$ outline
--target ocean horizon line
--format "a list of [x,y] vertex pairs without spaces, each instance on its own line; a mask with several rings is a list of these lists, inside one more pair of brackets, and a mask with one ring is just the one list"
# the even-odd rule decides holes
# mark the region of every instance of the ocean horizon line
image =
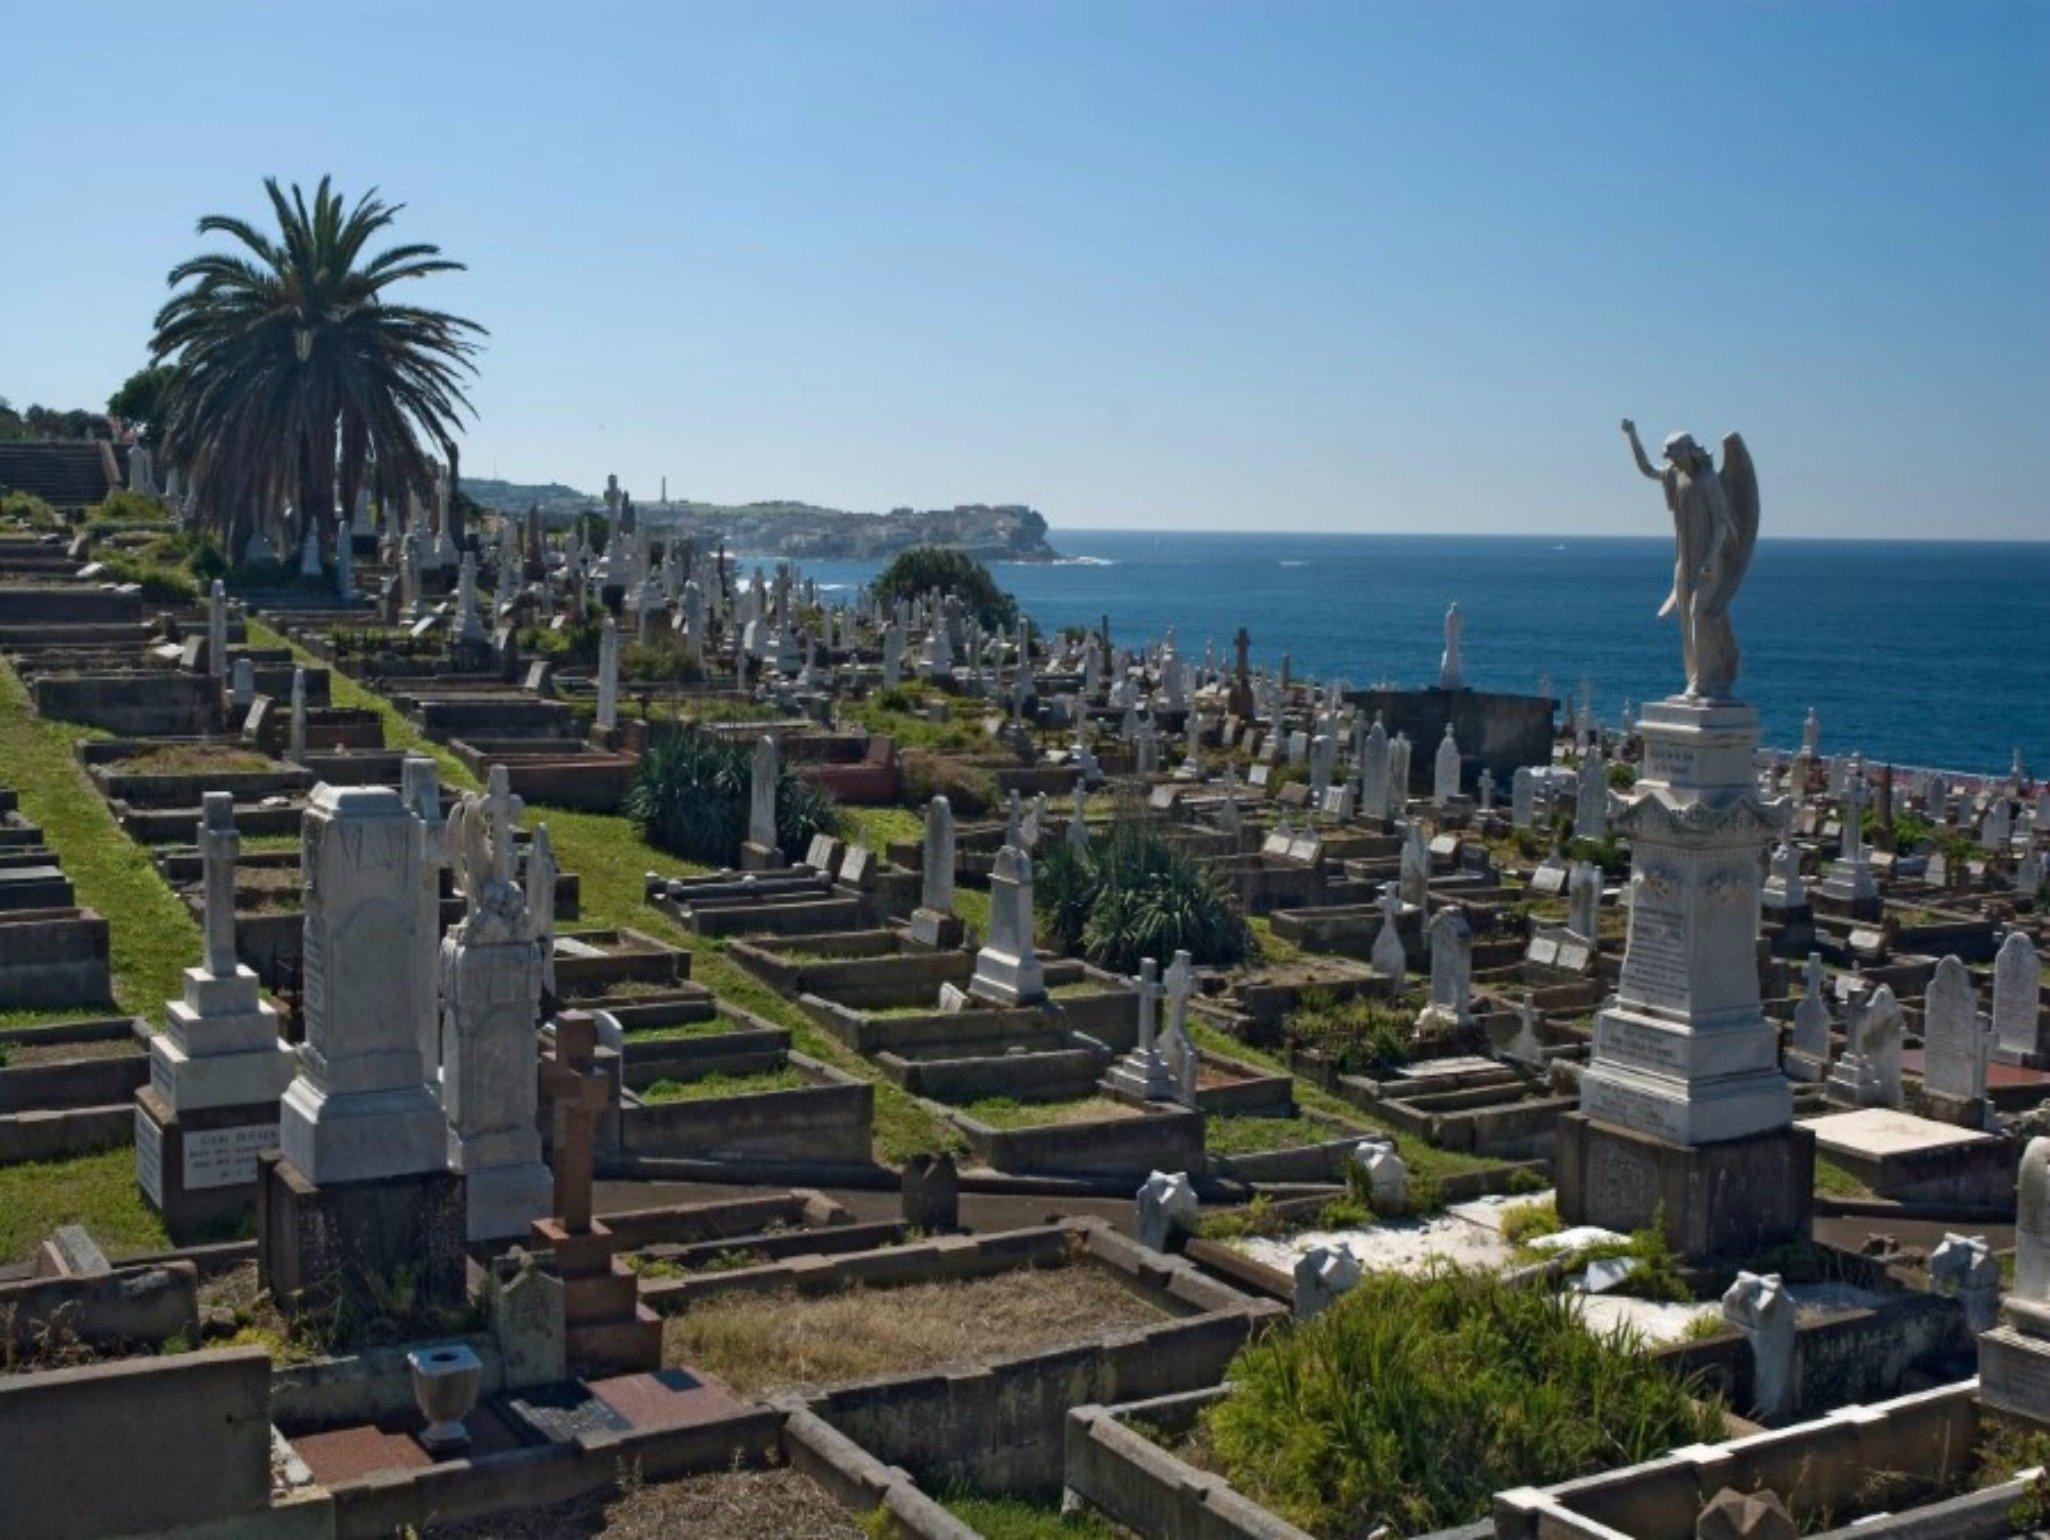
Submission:
[[[1064,535],[1121,535],[1186,538],[1231,538],[1242,537],[1345,540],[1360,539],[1529,540],[1594,543],[1672,543],[1670,531],[1656,531],[1640,534],[1537,531],[1336,530],[1255,528],[1235,529],[1164,529],[1141,526],[1104,525],[1064,526],[1049,523],[1047,534],[1050,543]],[[2008,536],[1760,535],[1760,545],[1843,545],[2031,547],[2050,545],[2050,535],[2034,538]]]

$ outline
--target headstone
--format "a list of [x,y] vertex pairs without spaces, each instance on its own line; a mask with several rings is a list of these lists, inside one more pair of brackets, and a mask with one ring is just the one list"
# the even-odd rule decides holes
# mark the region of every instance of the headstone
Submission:
[[1867,1000],[1847,1038],[1846,1050],[1831,1069],[1825,1090],[1832,1101],[1849,1106],[1900,1108],[1902,1104],[1901,1053],[1905,1027],[1904,1016],[1890,985],[1882,984]]
[[1370,819],[1384,819],[1389,815],[1391,802],[1389,776],[1389,740],[1378,714],[1365,736],[1361,757],[1360,775],[1361,781],[1360,810],[1363,817]]
[[1694,1529],[1695,1540],[1796,1540],[1800,1530],[1782,1499],[1770,1487],[1746,1493],[1725,1487],[1705,1506],[1697,1517]]
[[1803,909],[1808,906],[1808,896],[1799,869],[1799,857],[1784,836],[1775,846],[1769,859],[1768,875],[1761,892],[1761,903],[1766,910],[1779,911]]
[[1472,1025],[1474,1018],[1471,1010],[1472,934],[1463,910],[1454,904],[1438,910],[1426,928],[1430,972],[1429,1001],[1416,1024],[1421,1028],[1459,1029]]
[[1392,883],[1383,883],[1381,895],[1382,922],[1370,952],[1370,963],[1375,972],[1398,981],[1403,978],[1407,965],[1406,955],[1399,931],[1401,905],[1398,888]]
[[288,758],[295,763],[303,761],[306,751],[307,718],[306,673],[303,666],[295,666],[292,675],[288,740]]
[[1591,862],[1582,860],[1572,863],[1568,877],[1568,931],[1590,943],[1598,942],[1600,904],[1602,881],[1600,869]]
[[1165,997],[1168,1003],[1169,1017],[1166,1033],[1167,1046],[1164,1055],[1174,1079],[1175,1098],[1185,1106],[1196,1107],[1201,1064],[1200,1054],[1187,1026],[1188,1009],[1195,983],[1191,954],[1186,950],[1177,950],[1163,978]]
[[1992,990],[1992,1020],[1996,1051],[2007,1062],[2030,1062],[2041,1053],[2040,1023],[2041,964],[2033,942],[2026,932],[2018,928],[2011,931],[1995,956]]
[[916,1152],[903,1162],[901,1182],[901,1203],[905,1222],[929,1235],[949,1234],[959,1230],[959,1172],[952,1154],[943,1152]]
[[1946,1232],[1943,1241],[1931,1252],[1928,1264],[1929,1277],[1939,1293],[1958,1299],[1968,1328],[1975,1336],[1994,1327],[1998,1321],[2000,1300],[2000,1265],[1985,1237]]
[[778,782],[780,774],[777,745],[773,737],[764,734],[757,739],[752,756],[749,789],[749,817],[747,839],[742,852],[742,863],[745,868],[758,870],[784,865],[779,843],[776,807]]
[[1032,866],[1029,854],[1009,844],[998,851],[990,876],[990,934],[976,955],[969,993],[1004,1006],[1034,1005],[1047,998],[1043,972],[1034,946],[1035,922],[1032,895]]
[[149,1039],[150,1081],[135,1097],[138,1184],[178,1237],[245,1213],[255,1194],[258,1154],[278,1141],[278,1098],[291,1081],[295,1066],[290,1049],[280,1042],[276,1012],[261,997],[257,975],[237,959],[235,921],[235,868],[239,844],[230,793],[205,793],[198,838],[203,871],[203,956],[201,965],[183,971],[183,999],[167,1004],[164,1030]]
[[1804,987],[1802,997],[1796,1008],[1785,1063],[1786,1072],[1792,1078],[1807,1082],[1819,1081],[1826,1077],[1832,1049],[1832,1017],[1823,989],[1824,969],[1821,954],[1810,952],[1804,967]]
[[1167,1173],[1155,1170],[1138,1190],[1136,1198],[1135,1234],[1141,1245],[1156,1251],[1169,1251],[1175,1234],[1193,1232],[1200,1208],[1197,1195],[1186,1173]]
[[1985,1095],[1987,1038],[1976,1009],[1976,996],[1968,970],[1954,954],[1939,961],[1925,995],[1923,1025],[1924,1049],[1923,1085],[1933,1100],[1939,1098],[1953,1104],[1964,1104],[1977,1112],[1973,1122],[1983,1122],[1983,1102]]
[[1574,833],[1577,838],[1600,842],[1607,834],[1609,789],[1607,778],[1606,761],[1597,746],[1585,756],[1580,767],[1575,808]]
[[608,614],[604,619],[601,631],[594,726],[599,731],[609,733],[617,728],[620,645],[616,619]]
[[287,1161],[316,1186],[366,1181],[443,1169],[446,1144],[442,1114],[424,1082],[415,1021],[417,969],[432,966],[436,936],[420,934],[417,903],[423,849],[420,826],[397,794],[387,788],[320,786],[309,800],[303,819],[305,906],[302,973],[305,1040],[299,1054],[299,1071],[283,1096],[279,1145]]
[[1751,1415],[1761,1421],[1779,1417],[1790,1409],[1797,1386],[1794,1374],[1798,1307],[1778,1274],[1756,1274],[1741,1270],[1721,1300],[1722,1318],[1743,1332],[1749,1341],[1753,1362]]
[[1318,1245],[1307,1252],[1296,1262],[1293,1272],[1293,1315],[1298,1320],[1308,1320],[1322,1313],[1361,1280],[1363,1268],[1349,1247]]
[[1461,761],[1459,748],[1449,722],[1436,754],[1434,764],[1433,805],[1442,809],[1458,798],[1460,794]]
[[1406,1165],[1392,1144],[1376,1143],[1358,1145],[1353,1152],[1353,1163],[1362,1181],[1369,1206],[1376,1215],[1387,1217],[1399,1215],[1406,1210],[1408,1199]]
[[466,902],[465,914],[440,945],[440,976],[444,1015],[442,1101],[448,1124],[448,1165],[465,1176],[468,1240],[474,1242],[521,1236],[547,1211],[552,1188],[537,1125],[537,1047],[544,953],[524,890],[513,879],[513,830],[521,805],[510,793],[507,766],[492,765],[486,794],[467,794],[456,805],[448,820],[447,848]]
[[245,654],[234,659],[229,700],[231,713],[235,721],[239,722],[251,707],[255,694],[253,661]]
[[1530,766],[1518,766],[1512,774],[1512,787],[1511,824],[1515,829],[1528,829],[1533,826],[1535,818],[1535,773]]
[[559,871],[547,825],[538,822],[530,838],[524,873],[524,890],[528,913],[534,930],[536,947],[539,954],[544,998],[553,996],[556,989],[554,960],[555,906]]
[[228,629],[227,602],[223,580],[215,578],[210,585],[208,611],[208,670],[217,682],[226,682],[228,675],[227,646]]

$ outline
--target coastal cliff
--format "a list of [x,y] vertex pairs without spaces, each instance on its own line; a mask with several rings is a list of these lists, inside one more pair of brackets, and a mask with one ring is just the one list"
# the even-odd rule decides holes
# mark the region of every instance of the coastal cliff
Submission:
[[[689,501],[637,502],[636,509],[652,530],[677,529],[693,539],[725,544],[732,552],[809,559],[885,559],[913,545],[938,545],[960,549],[982,561],[1052,561],[1059,555],[1047,542],[1047,521],[1036,511],[1024,505],[967,504],[945,509],[917,510],[902,506],[885,513],[854,512],[787,500],[728,505]],[[534,485],[465,476],[461,490],[477,504],[506,513],[521,514],[536,505],[550,524],[565,524],[580,514],[603,509],[602,499],[558,483]]]

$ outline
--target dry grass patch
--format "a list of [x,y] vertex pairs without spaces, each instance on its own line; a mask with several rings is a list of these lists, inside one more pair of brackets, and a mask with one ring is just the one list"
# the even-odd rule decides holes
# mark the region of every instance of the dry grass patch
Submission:
[[723,1540],[773,1536],[796,1540],[861,1540],[866,1531],[852,1516],[806,1477],[786,1467],[767,1470],[736,1470],[653,1484],[629,1481],[619,1491],[534,1510],[510,1512],[463,1524],[428,1526],[424,1540],[554,1540],[558,1537],[605,1537],[609,1540],[666,1540],[678,1536],[719,1537]]
[[669,1319],[665,1326],[664,1363],[700,1368],[749,1396],[794,1386],[821,1386],[1066,1345],[1111,1331],[1155,1324],[1170,1314],[1164,1306],[1144,1298],[1108,1269],[1079,1261],[1055,1268],[1027,1268],[982,1279],[915,1284],[883,1290],[853,1289],[809,1298],[791,1292],[718,1294]]

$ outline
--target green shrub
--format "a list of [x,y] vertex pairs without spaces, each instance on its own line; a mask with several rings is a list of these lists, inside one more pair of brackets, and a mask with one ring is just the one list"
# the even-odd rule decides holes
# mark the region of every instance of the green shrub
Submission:
[[87,508],[85,514],[87,524],[162,521],[168,517],[166,506],[160,501],[126,489],[114,489],[100,502]]
[[689,655],[682,641],[669,636],[642,643],[630,644],[622,649],[620,672],[622,681],[647,684],[698,683],[706,677],[703,667]]
[[120,582],[137,584],[146,603],[180,603],[200,597],[201,586],[195,579],[180,569],[161,565],[133,553],[109,551],[98,555],[96,559]]
[[0,517],[10,521],[20,521],[39,526],[54,526],[60,522],[56,509],[50,504],[34,494],[16,490],[0,495]]
[[915,805],[924,806],[935,796],[945,795],[955,815],[972,817],[986,813],[1002,799],[994,775],[987,770],[958,761],[932,749],[900,743],[900,767],[905,798]]
[[1425,1275],[1370,1274],[1333,1306],[1307,1323],[1275,1330],[1241,1351],[1229,1371],[1233,1391],[1204,1414],[1204,1429],[1224,1473],[1237,1489],[1315,1534],[1358,1537],[1383,1524],[1405,1535],[1484,1519],[1496,1490],[1545,1484],[1654,1457],[1678,1445],[1723,1437],[1721,1411],[1699,1403],[1700,1387],[1673,1378],[1644,1355],[1628,1332],[1592,1333],[1569,1298],[1487,1274],[1444,1268]]
[[[719,737],[690,725],[657,741],[642,753],[626,796],[625,810],[646,842],[681,858],[727,868],[738,863],[746,836],[749,810],[752,750],[746,741]],[[814,833],[838,833],[841,814],[829,795],[779,762],[776,802],[778,846],[787,859],[801,859]]]
[[1015,598],[998,587],[987,568],[960,550],[936,546],[916,546],[899,553],[871,585],[875,596],[887,606],[899,599],[919,599],[936,590],[955,597],[987,628],[1010,627],[1017,621],[1018,607]]
[[1061,841],[1035,872],[1035,903],[1042,928],[1062,951],[1078,952],[1097,966],[1128,974],[1149,956],[1165,964],[1177,950],[1187,949],[1197,964],[1232,966],[1256,954],[1257,943],[1241,911],[1186,850],[1169,843],[1146,819],[1122,810],[1106,830],[1093,836],[1082,849]]

